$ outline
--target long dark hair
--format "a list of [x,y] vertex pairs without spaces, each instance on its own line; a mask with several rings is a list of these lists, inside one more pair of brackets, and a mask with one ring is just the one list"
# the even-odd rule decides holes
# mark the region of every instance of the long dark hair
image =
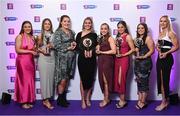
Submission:
[[[129,34],[128,28],[126,22],[122,20],[117,23],[117,28],[119,24],[122,24],[125,28],[125,33]],[[119,31],[117,35],[119,38],[120,34]]]
[[22,24],[21,29],[19,34],[23,34],[24,32],[24,28],[23,30],[24,25],[28,23],[29,25],[30,23],[31,29],[30,35],[33,36],[33,30],[32,25],[30,21],[24,21]]
[[138,39],[141,35],[138,33],[138,27],[141,25],[144,27],[145,31],[143,35],[142,41],[143,40],[145,44],[146,38],[148,35],[148,28],[146,23],[139,23],[137,26],[137,28],[136,35]]
[[52,35],[53,31],[53,26],[51,20],[49,18],[45,18],[42,22],[41,31],[41,41],[42,39],[41,44],[42,44],[45,31],[44,33],[44,25],[45,21],[49,21],[50,23],[50,30],[49,30]]
[[61,28],[62,27],[61,22],[62,22],[64,18],[69,18],[69,19],[71,18],[67,15],[62,15],[59,22],[59,28],[58,26],[57,30]]

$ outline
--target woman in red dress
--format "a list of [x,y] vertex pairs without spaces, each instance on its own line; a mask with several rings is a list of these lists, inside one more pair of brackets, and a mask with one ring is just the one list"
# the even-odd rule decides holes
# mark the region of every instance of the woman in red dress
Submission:
[[130,35],[125,21],[120,21],[117,25],[118,31],[117,38],[116,36],[116,41],[117,51],[115,59],[115,70],[114,90],[119,93],[120,99],[118,103],[116,105],[117,108],[122,108],[126,106],[127,104],[127,102],[125,100],[126,84],[126,80],[127,74],[129,67],[129,55],[131,55],[134,51],[135,49],[131,35]]

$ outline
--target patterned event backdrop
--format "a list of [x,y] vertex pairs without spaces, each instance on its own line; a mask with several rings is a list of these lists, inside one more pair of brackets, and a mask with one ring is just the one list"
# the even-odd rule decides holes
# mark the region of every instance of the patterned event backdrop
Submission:
[[[0,27],[0,76],[0,98],[2,93],[3,92],[7,92],[13,95],[14,91],[15,72],[16,72],[15,60],[16,56],[15,49],[15,37],[19,34],[22,22],[25,20],[28,20],[32,22],[34,34],[36,35],[40,33],[41,25],[43,19],[47,17],[51,19],[53,23],[54,31],[57,29],[59,22],[58,22],[61,15],[65,14],[69,15],[72,21],[72,30],[74,30],[76,34],[81,31],[82,25],[84,18],[88,16],[93,18],[95,30],[99,35],[100,25],[105,22],[109,24],[111,29],[112,35],[114,38],[117,32],[116,27],[118,21],[123,20],[127,22],[130,32],[134,39],[136,35],[136,27],[138,23],[142,22],[146,22],[149,28],[149,33],[153,38],[156,43],[158,36],[159,18],[163,15],[169,15],[171,19],[174,29],[178,37],[180,38],[180,14],[177,12],[180,11],[180,1],[178,0],[0,0]],[[172,69],[170,86],[173,93],[180,93],[180,85],[177,84],[180,83],[180,79],[178,73],[180,66],[180,50],[174,54],[175,61]],[[155,52],[153,56],[153,69],[150,78],[150,90],[149,99],[155,100],[156,99],[160,99],[161,97],[157,95],[156,76],[156,67],[155,63],[157,58],[157,52]],[[71,80],[68,95],[68,99],[76,100],[80,100],[80,92],[79,73],[76,67],[75,79]],[[132,68],[133,64],[131,62],[131,67],[129,73],[127,84],[127,93],[128,99],[133,100],[137,100],[137,88]],[[92,99],[97,100],[102,99],[102,94],[99,85],[98,80],[98,76],[96,76],[96,80],[92,97]],[[37,99],[41,99],[40,92],[39,75],[38,69],[36,72],[36,94]]]

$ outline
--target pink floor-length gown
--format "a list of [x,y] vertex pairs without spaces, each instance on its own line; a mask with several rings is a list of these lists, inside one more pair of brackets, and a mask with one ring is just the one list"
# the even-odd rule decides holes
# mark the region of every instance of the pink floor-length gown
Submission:
[[[32,54],[28,53],[21,53],[23,54],[18,54],[16,60],[16,66],[17,70],[16,74],[15,87],[14,101],[17,101],[19,103],[31,103],[35,101],[35,69],[34,56]],[[34,42],[32,38],[31,39],[28,45],[26,34],[22,34],[22,44],[21,49],[30,50],[32,50],[34,45]]]

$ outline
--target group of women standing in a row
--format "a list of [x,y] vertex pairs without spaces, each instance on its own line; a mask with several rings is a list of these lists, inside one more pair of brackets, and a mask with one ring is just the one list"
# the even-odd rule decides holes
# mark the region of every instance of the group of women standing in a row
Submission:
[[[138,24],[136,38],[133,40],[129,32],[125,21],[121,21],[117,24],[118,32],[116,39],[114,39],[110,34],[110,29],[108,24],[106,23],[101,24],[99,37],[94,31],[92,18],[88,17],[83,21],[82,31],[77,34],[76,39],[74,38],[75,34],[70,28],[70,17],[66,15],[61,16],[58,28],[53,35],[51,19],[44,19],[42,25],[42,32],[38,37],[38,41],[35,50],[33,46],[34,44],[32,32],[32,26],[29,21],[25,21],[22,25],[20,34],[16,37],[16,48],[17,56],[16,63],[17,69],[15,87],[15,101],[22,103],[22,107],[27,109],[33,107],[32,103],[35,101],[35,91],[34,93],[35,85],[35,69],[33,55],[37,55],[39,53],[38,65],[40,76],[41,93],[43,101],[43,105],[50,109],[54,108],[49,99],[54,95],[54,86],[56,89],[57,94],[58,92],[57,104],[63,107],[68,107],[69,103],[66,99],[66,90],[68,86],[69,79],[73,78],[76,56],[76,50],[78,53],[78,66],[80,77],[80,84],[81,98],[82,102],[81,107],[84,109],[91,106],[91,96],[96,74],[96,66],[98,66],[99,83],[104,97],[98,106],[105,107],[110,103],[110,94],[113,92],[118,92],[120,99],[115,108],[124,108],[127,104],[125,99],[126,87],[126,80],[130,62],[129,63],[130,54],[135,53],[135,63],[134,70],[136,78],[138,90],[138,101],[136,105],[136,109],[142,109],[146,107],[147,103],[146,101],[149,88],[149,78],[152,67],[151,55],[153,54],[155,46],[152,38],[148,34],[148,26],[144,23]],[[162,101],[160,105],[155,108],[159,112],[168,106],[169,84],[171,70],[173,63],[172,53],[178,49],[179,45],[170,23],[168,16],[161,16],[159,24],[160,28],[159,37],[159,43],[157,43],[156,47],[159,53],[157,63],[158,93],[162,93]],[[96,62],[96,56],[98,56],[98,62]]]

